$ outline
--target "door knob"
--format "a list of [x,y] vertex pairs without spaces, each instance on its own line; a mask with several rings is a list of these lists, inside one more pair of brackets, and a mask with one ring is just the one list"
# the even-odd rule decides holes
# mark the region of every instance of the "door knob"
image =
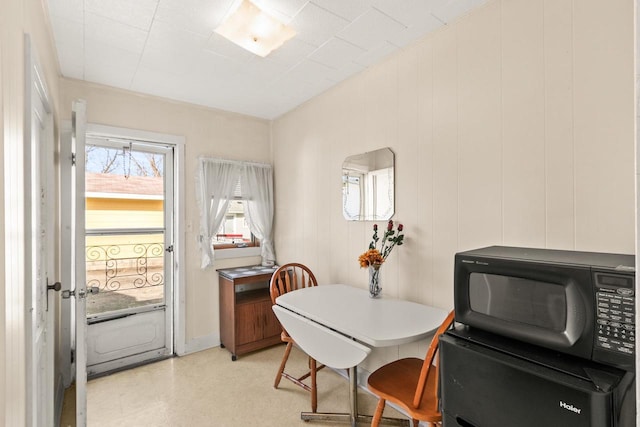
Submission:
[[61,290],[61,284],[60,282],[56,282],[52,285],[47,285],[47,291],[52,290],[56,291],[56,292]]
[[48,313],[49,305],[48,290],[53,290],[57,292],[61,290],[61,284],[60,282],[56,282],[52,285],[49,285],[48,282],[49,279],[47,277],[47,297],[45,298],[46,300],[46,310]]

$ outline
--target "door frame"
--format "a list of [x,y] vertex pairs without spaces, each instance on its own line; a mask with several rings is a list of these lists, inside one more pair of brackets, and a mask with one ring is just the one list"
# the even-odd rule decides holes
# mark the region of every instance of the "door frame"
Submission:
[[[86,133],[112,137],[147,141],[160,143],[174,147],[174,210],[174,288],[173,308],[174,328],[173,340],[174,352],[178,355],[185,355],[186,337],[185,292],[185,281],[186,273],[184,268],[185,264],[185,201],[185,138],[181,136],[120,127],[88,123],[86,127]],[[63,354],[74,348],[74,343],[72,335],[73,325],[68,322],[73,322],[68,303],[66,309],[67,313],[63,313],[62,336],[62,342]],[[62,357],[62,367],[65,387],[72,383],[74,374],[70,357]],[[63,233],[68,231],[67,227],[72,225],[69,213],[63,212],[62,224]],[[65,121],[61,127],[64,133],[71,129],[70,121]],[[71,266],[64,262],[63,271],[71,270]],[[65,192],[63,187],[62,198],[69,197]],[[67,148],[65,152],[71,150]]]
[[[24,140],[23,174],[24,184],[24,280],[25,364],[26,391],[25,412],[25,425],[30,426],[39,425],[41,417],[47,423],[55,423],[56,411],[54,405],[56,389],[54,346],[55,338],[54,295],[46,289],[37,288],[39,262],[44,274],[40,279],[45,286],[56,281],[55,250],[55,223],[53,214],[56,210],[53,194],[56,190],[54,179],[54,129],[53,112],[48,90],[37,52],[29,34],[24,34],[25,69]],[[39,310],[43,309],[41,353],[37,347],[38,339],[34,334]],[[39,116],[39,121],[44,125],[36,146],[33,139],[34,114]],[[40,256],[36,253],[41,242],[40,227],[44,228],[46,244]],[[41,194],[42,188],[44,184],[44,201]],[[37,303],[44,304],[44,307],[33,306]],[[46,220],[41,224],[41,216],[45,216]],[[34,102],[35,97],[39,98],[39,103]],[[42,212],[43,207],[50,212]],[[38,292],[42,300],[38,302]],[[38,400],[39,395],[45,402]]]

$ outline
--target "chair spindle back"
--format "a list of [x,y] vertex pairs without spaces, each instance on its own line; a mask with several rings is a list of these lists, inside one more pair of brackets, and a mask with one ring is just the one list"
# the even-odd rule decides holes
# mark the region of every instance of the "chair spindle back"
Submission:
[[291,291],[312,286],[317,286],[317,281],[311,270],[303,264],[295,263],[289,263],[281,266],[276,270],[272,276],[270,284],[270,294],[273,305],[277,297]]

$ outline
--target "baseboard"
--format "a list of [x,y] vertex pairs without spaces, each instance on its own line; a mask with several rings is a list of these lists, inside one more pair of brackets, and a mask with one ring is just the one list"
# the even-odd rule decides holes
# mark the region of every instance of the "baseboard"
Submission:
[[208,335],[202,336],[192,339],[184,345],[184,354],[178,354],[178,356],[181,356],[201,351],[221,345],[220,344],[220,338],[218,334],[210,334]]

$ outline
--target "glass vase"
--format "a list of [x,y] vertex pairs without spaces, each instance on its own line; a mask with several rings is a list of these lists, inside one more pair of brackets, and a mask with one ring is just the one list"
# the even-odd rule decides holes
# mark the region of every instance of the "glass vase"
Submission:
[[369,266],[369,297],[374,298],[379,297],[382,289],[381,284],[381,264],[374,264]]

